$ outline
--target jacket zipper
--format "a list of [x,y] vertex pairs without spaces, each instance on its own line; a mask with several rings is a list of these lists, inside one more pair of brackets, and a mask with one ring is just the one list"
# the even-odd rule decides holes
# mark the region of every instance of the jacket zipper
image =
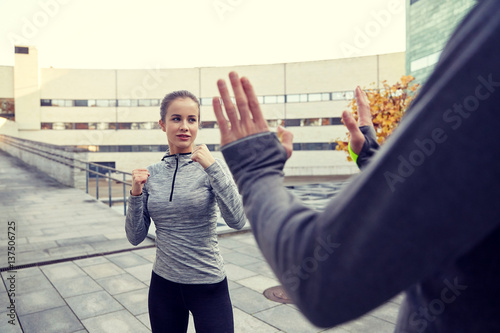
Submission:
[[178,168],[179,157],[180,156],[176,155],[176,166],[175,171],[173,177],[171,190],[170,199],[169,201],[171,202],[172,200],[174,188],[175,181],[176,175]]

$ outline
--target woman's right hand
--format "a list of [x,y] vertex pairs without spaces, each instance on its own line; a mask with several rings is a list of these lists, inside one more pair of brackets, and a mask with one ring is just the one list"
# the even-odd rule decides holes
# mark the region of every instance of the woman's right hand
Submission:
[[147,181],[147,180],[150,175],[149,171],[146,169],[136,169],[132,171],[132,184],[131,195],[136,196],[138,196],[142,194],[142,190],[144,185]]

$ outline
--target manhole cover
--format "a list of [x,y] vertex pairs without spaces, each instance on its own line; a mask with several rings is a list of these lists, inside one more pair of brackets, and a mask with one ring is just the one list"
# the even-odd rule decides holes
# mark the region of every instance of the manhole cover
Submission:
[[264,296],[269,299],[276,302],[283,303],[293,303],[293,301],[286,293],[282,286],[277,286],[266,289],[264,292]]

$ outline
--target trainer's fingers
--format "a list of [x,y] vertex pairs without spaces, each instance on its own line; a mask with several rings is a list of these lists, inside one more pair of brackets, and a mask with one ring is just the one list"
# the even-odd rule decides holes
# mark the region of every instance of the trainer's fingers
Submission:
[[355,91],[355,95],[356,103],[358,107],[358,111],[359,117],[358,122],[358,126],[373,126],[372,118],[369,101],[367,96],[365,92],[358,86],[357,86]]
[[221,79],[217,81],[218,89],[224,105],[224,108],[231,124],[232,128],[237,129],[239,128],[239,121],[238,114],[231,99],[226,83],[224,80]]
[[228,134],[227,133],[229,129],[228,123],[225,117],[223,112],[221,103],[219,98],[214,96],[212,101],[214,112],[221,134],[222,135]]
[[277,133],[278,131],[278,136],[287,154],[287,158],[288,160],[291,156],[293,151],[293,135],[292,133],[281,126],[278,126]]
[[342,120],[344,124],[347,128],[350,134],[356,133],[360,132],[358,125],[351,112],[347,111],[343,111],[342,116]]
[[248,105],[248,101],[244,90],[243,89],[242,84],[237,73],[233,71],[229,73],[230,82],[235,96],[235,99],[241,120],[246,126],[250,125],[249,123],[251,120],[250,111]]
[[264,117],[260,108],[259,101],[249,80],[245,77],[241,78],[241,82],[247,98],[250,111],[252,115],[253,120],[259,131],[269,131],[268,124]]

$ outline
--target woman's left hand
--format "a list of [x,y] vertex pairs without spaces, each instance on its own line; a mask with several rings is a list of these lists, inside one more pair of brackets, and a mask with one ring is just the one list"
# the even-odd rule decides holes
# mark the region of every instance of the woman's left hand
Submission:
[[205,169],[212,165],[215,161],[214,157],[213,157],[205,144],[200,144],[202,145],[195,146],[191,159],[195,162],[197,162]]

